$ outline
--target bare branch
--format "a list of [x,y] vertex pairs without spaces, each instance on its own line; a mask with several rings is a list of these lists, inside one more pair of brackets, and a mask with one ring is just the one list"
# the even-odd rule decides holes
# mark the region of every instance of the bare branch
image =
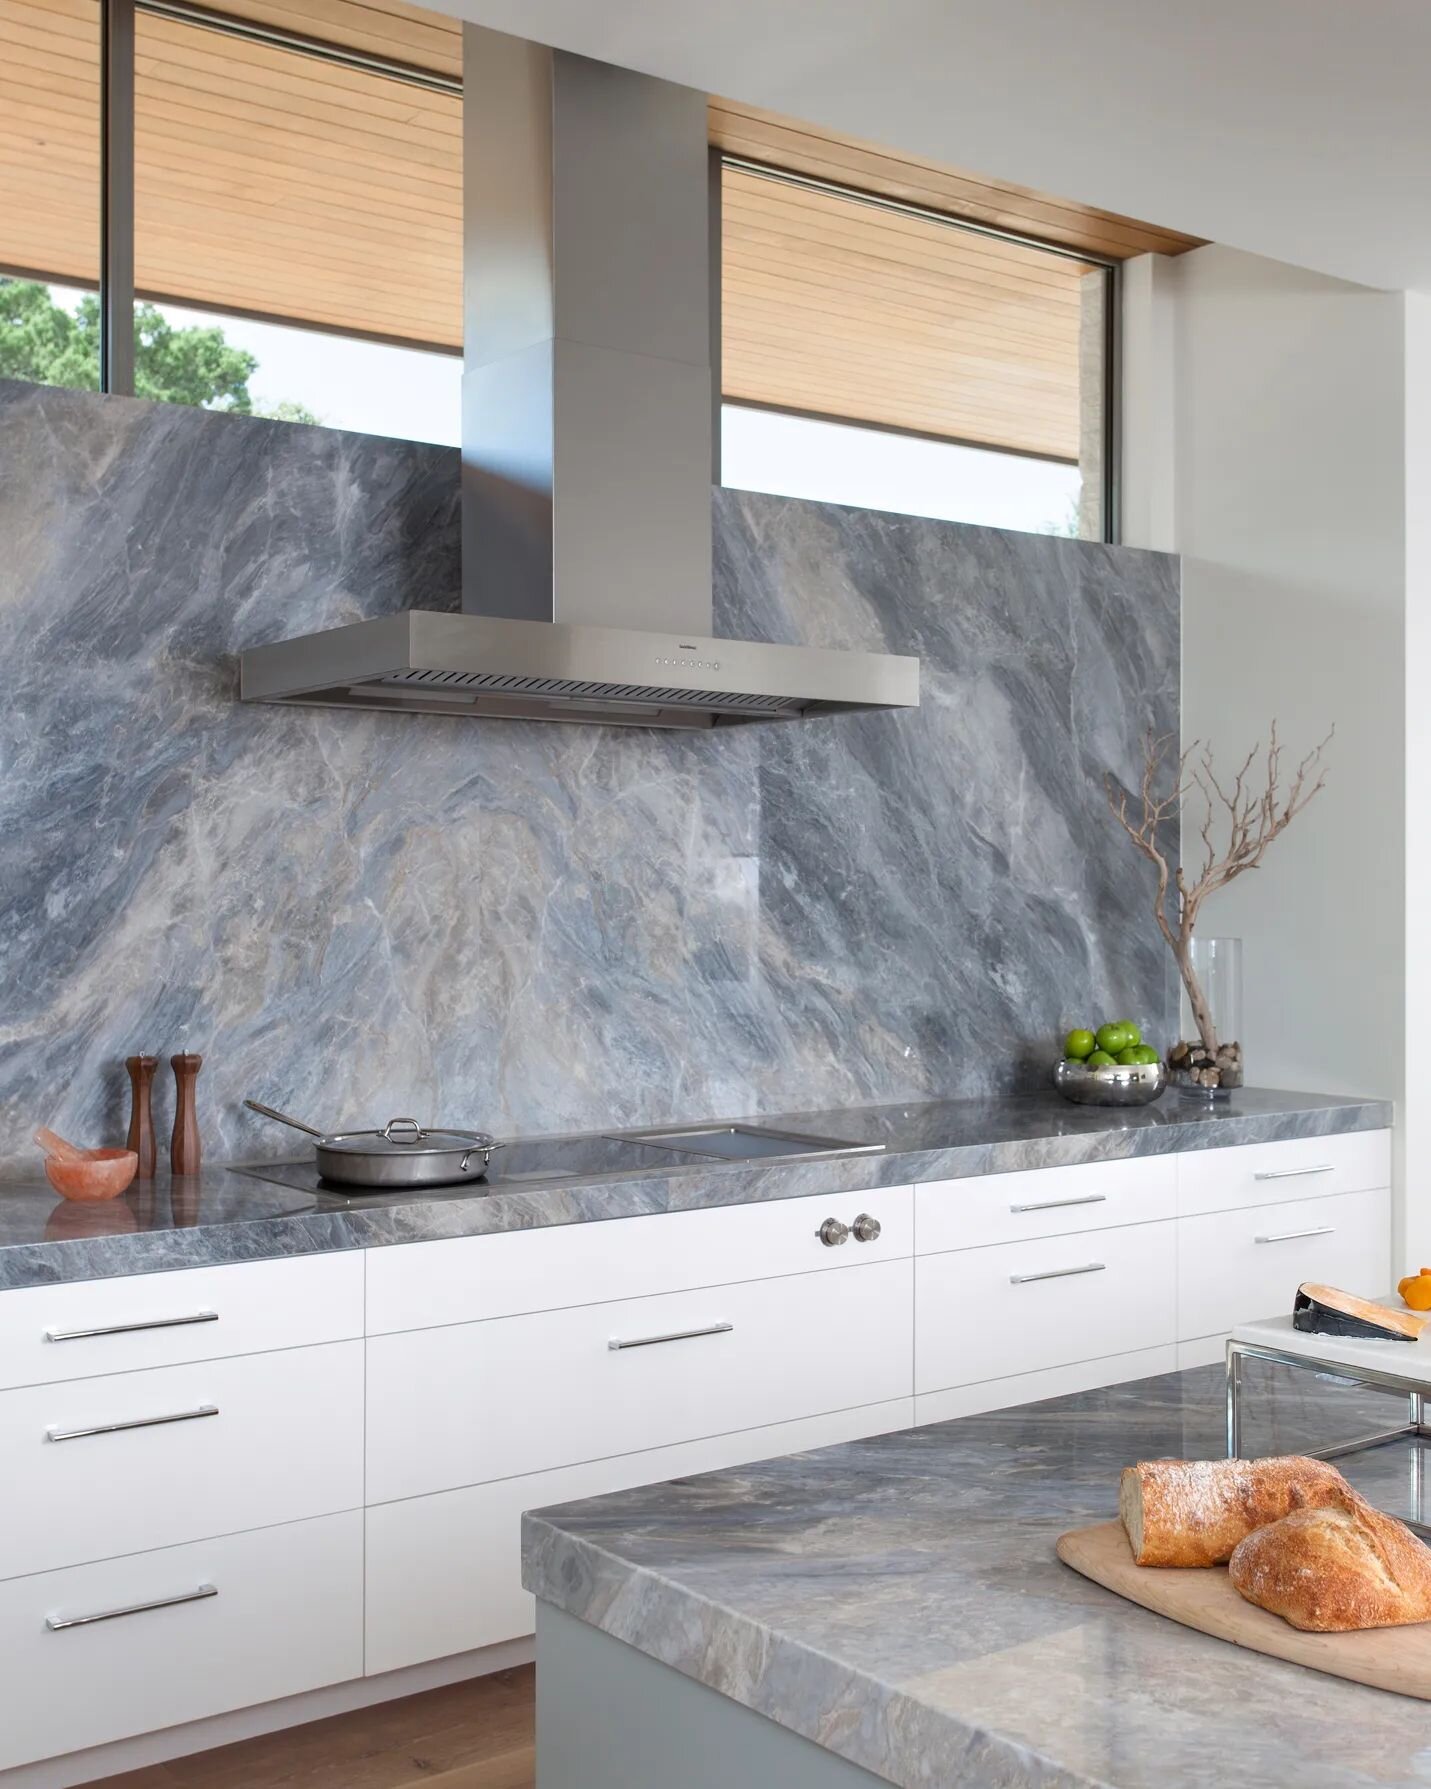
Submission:
[[[1109,773],[1104,785],[1112,815],[1157,872],[1154,913],[1159,929],[1174,954],[1206,1047],[1215,1054],[1218,1045],[1209,1010],[1192,965],[1190,948],[1196,922],[1205,899],[1247,871],[1259,867],[1271,843],[1326,785],[1324,752],[1334,736],[1335,727],[1301,760],[1284,789],[1282,775],[1282,748],[1275,718],[1269,730],[1263,783],[1254,789],[1249,782],[1263,746],[1254,745],[1227,784],[1218,777],[1211,746],[1196,740],[1177,757],[1170,790],[1157,793],[1170,764],[1174,736],[1147,734],[1140,788],[1135,799]],[[1171,863],[1159,837],[1164,827],[1184,811],[1187,799],[1195,790],[1203,806],[1198,829],[1203,857],[1197,873],[1190,876],[1181,862]],[[1170,896],[1175,894],[1175,921],[1169,914]]]

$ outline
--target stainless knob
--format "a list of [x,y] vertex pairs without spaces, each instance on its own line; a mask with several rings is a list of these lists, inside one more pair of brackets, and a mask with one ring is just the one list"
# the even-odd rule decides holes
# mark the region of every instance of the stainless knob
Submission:
[[828,1248],[846,1243],[850,1233],[849,1227],[836,1218],[832,1217],[823,1221],[816,1233],[820,1241]]
[[857,1242],[866,1243],[876,1241],[881,1234],[881,1224],[877,1219],[866,1213],[861,1213],[856,1218],[850,1229]]

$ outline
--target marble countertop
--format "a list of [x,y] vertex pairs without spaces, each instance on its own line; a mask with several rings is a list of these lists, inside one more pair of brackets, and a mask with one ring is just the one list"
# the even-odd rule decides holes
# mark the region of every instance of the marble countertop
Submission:
[[[58,1200],[46,1181],[0,1183],[0,1288],[104,1277],[865,1189],[877,1186],[1388,1127],[1393,1115],[1388,1102],[1248,1089],[1215,1106],[1169,1094],[1153,1106],[1126,1110],[1073,1106],[1054,1094],[759,1116],[749,1121],[885,1147],[883,1153],[853,1157],[732,1163],[688,1158],[636,1170],[544,1178],[539,1169],[520,1182],[363,1197],[313,1188],[312,1169],[280,1163],[208,1168],[195,1177],[161,1177],[105,1205],[74,1205]],[[542,1142],[521,1144],[540,1164]]]
[[[1114,1516],[1119,1468],[1141,1457],[1221,1455],[1222,1371],[1208,1367],[609,1496],[524,1517],[524,1581],[539,1597],[904,1789],[1070,1789],[1074,1785],[1194,1789],[1381,1789],[1431,1780],[1431,1715],[1425,1705],[1234,1648],[1127,1603],[1059,1564],[1053,1546],[1063,1530]],[[1294,1451],[1357,1430],[1367,1394],[1342,1392],[1333,1416],[1326,1387],[1267,1368],[1253,1399],[1252,1453]],[[1394,1510],[1404,1495],[1405,1459],[1391,1449],[1341,1462],[1363,1490]]]

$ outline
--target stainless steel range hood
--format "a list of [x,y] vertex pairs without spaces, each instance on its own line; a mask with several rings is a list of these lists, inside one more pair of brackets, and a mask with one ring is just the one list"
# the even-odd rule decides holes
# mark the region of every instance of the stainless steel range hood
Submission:
[[251,649],[241,656],[243,700],[403,711],[689,728],[853,710],[918,706],[917,659],[712,638],[711,482],[719,423],[719,171],[708,150],[704,94],[472,26],[464,26],[464,303],[462,612],[415,610]]

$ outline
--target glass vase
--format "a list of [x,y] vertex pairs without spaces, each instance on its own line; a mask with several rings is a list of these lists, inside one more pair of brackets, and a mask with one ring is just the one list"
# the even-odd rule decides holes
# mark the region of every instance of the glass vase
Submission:
[[1238,938],[1193,938],[1190,949],[1192,966],[1210,1017],[1217,1044],[1216,1052],[1208,1049],[1195,1018],[1191,1017],[1191,1002],[1184,989],[1184,1010],[1188,1021],[1184,1039],[1169,1055],[1170,1076],[1186,1096],[1206,1100],[1224,1099],[1243,1085],[1242,1026],[1242,940]]

